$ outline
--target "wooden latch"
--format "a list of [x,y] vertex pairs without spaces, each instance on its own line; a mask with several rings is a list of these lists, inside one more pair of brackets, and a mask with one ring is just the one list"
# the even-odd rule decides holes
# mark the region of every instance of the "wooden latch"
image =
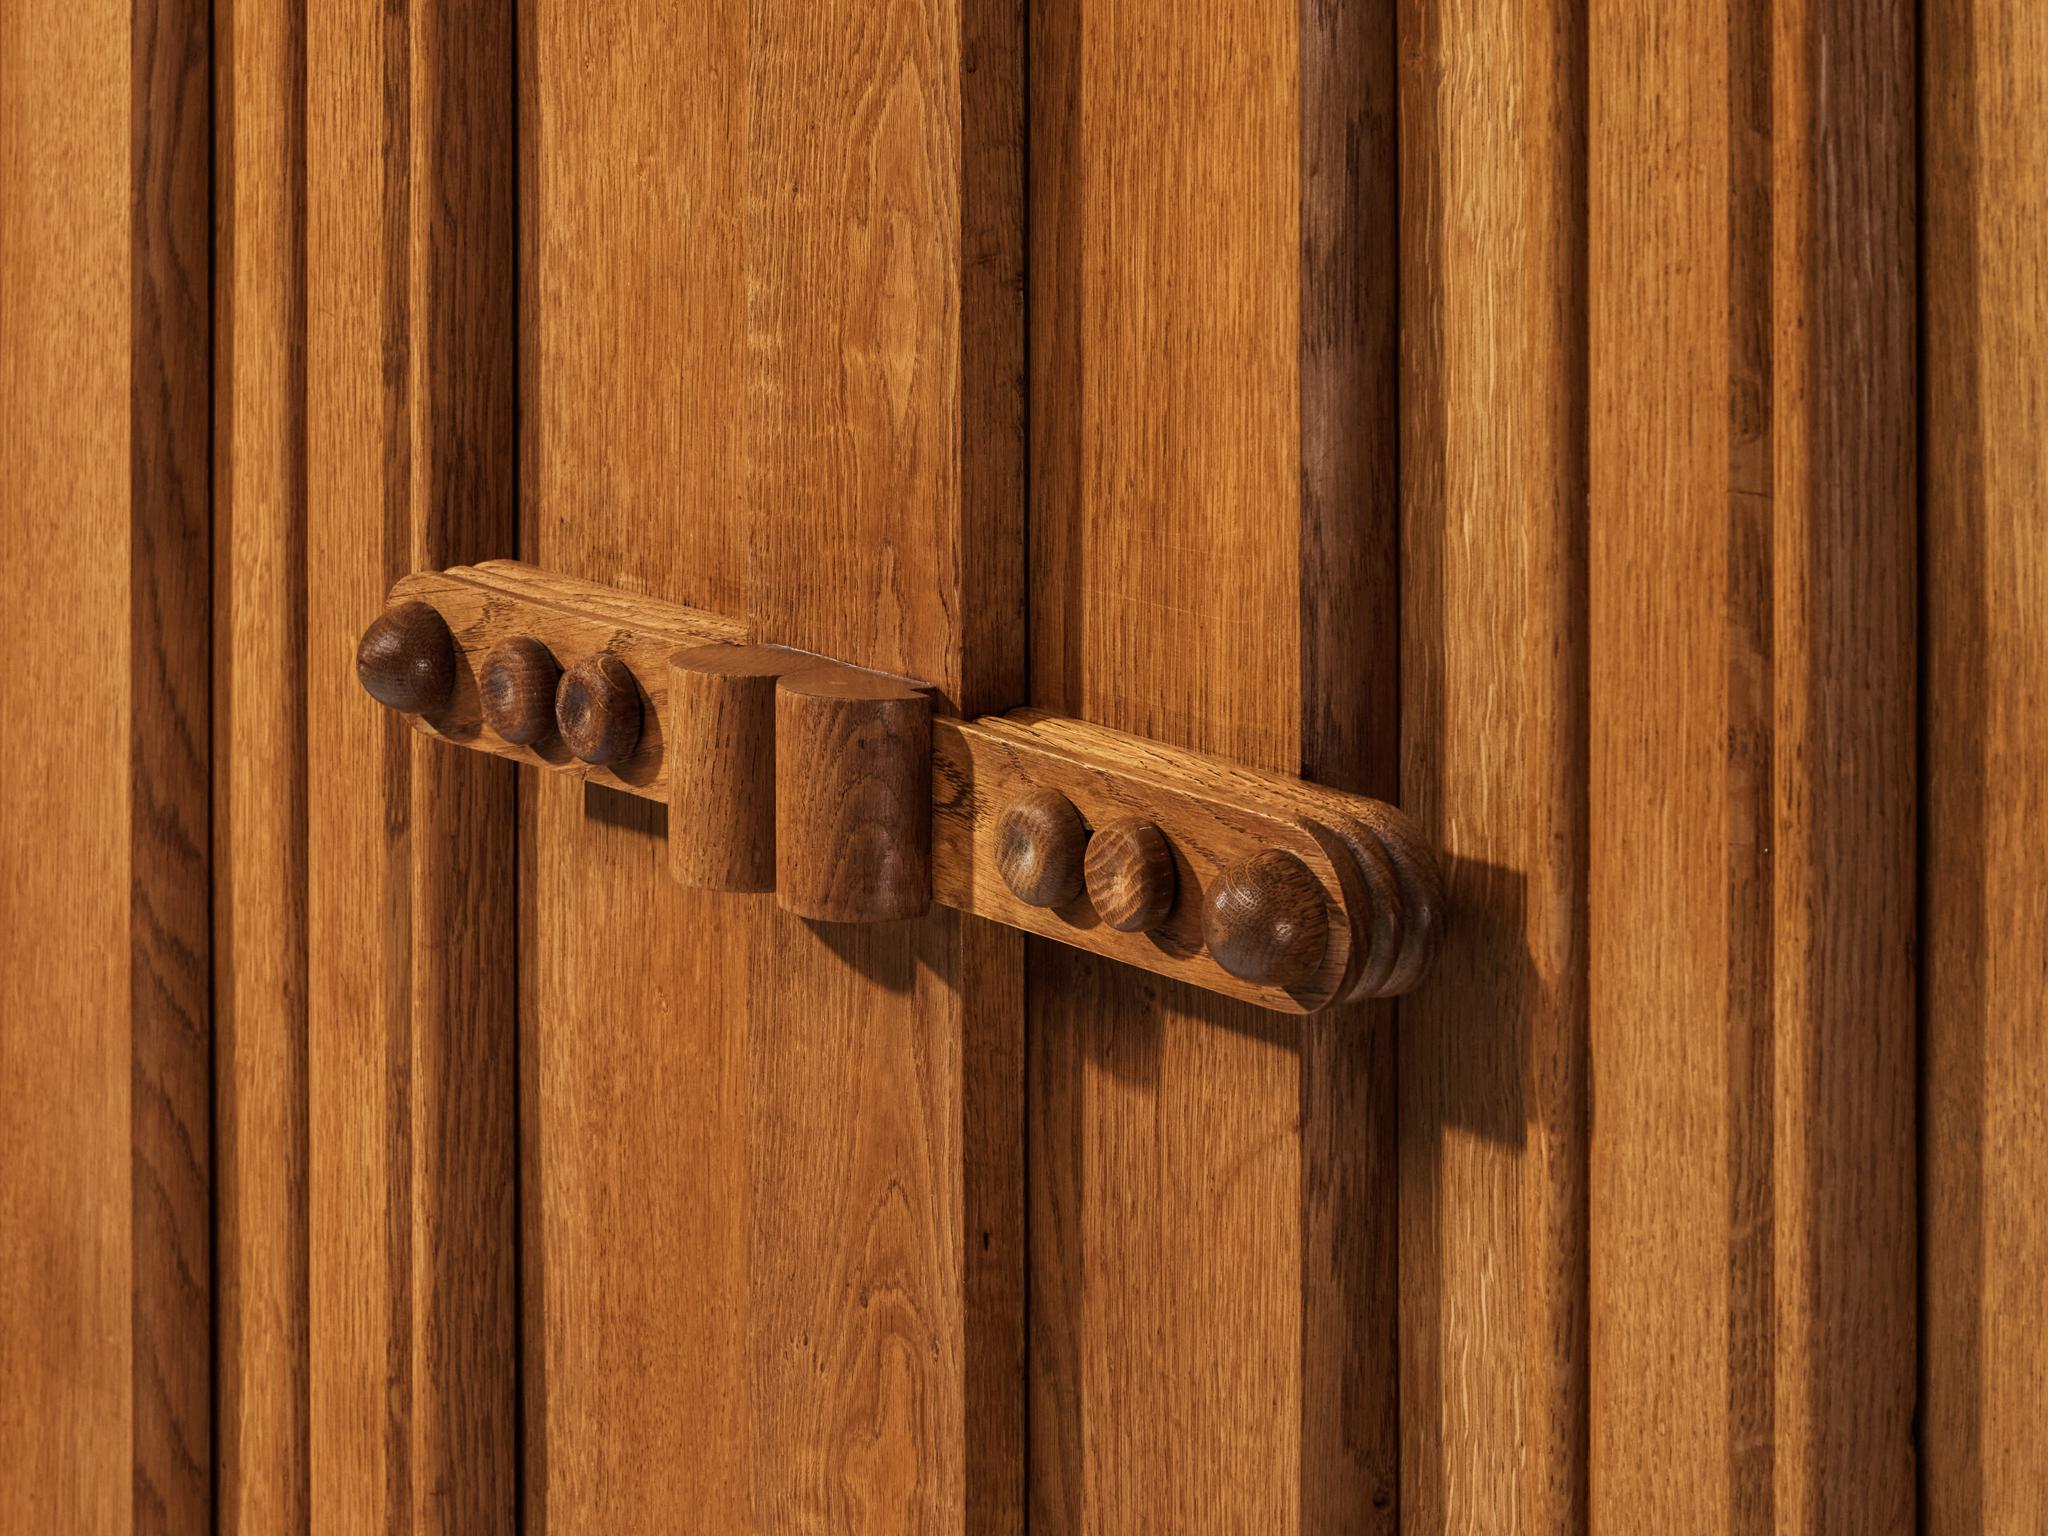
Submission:
[[840,923],[915,918],[937,902],[1271,1009],[1307,1014],[1335,1002],[1406,993],[1426,975],[1445,914],[1435,855],[1403,813],[1383,803],[1029,709],[967,721],[935,714],[929,686],[757,640],[743,622],[548,574],[514,561],[405,576],[362,639],[356,665],[365,688],[427,735],[666,803],[671,873],[693,888],[766,893],[802,917]]

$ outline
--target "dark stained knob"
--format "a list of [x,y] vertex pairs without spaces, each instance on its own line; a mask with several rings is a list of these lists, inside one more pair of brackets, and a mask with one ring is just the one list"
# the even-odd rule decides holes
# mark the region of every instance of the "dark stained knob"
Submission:
[[529,746],[555,731],[555,701],[562,670],[547,647],[529,636],[518,635],[499,643],[488,655],[478,676],[479,703],[484,722],[499,736],[514,745]]
[[1210,887],[1203,906],[1202,925],[1209,952],[1227,972],[1245,981],[1284,988],[1302,984],[1314,976],[1323,959],[1329,935],[1324,893],[1314,873],[1295,854],[1269,848],[1224,871]]
[[1062,907],[1080,894],[1083,878],[1083,856],[1089,838],[1085,822],[1069,799],[1058,791],[1038,787],[1019,796],[1002,813],[995,832],[998,871],[1013,894],[1028,905],[1049,908]]
[[580,760],[595,765],[611,764],[629,757],[638,743],[643,722],[639,690],[630,669],[617,656],[601,652],[578,662],[562,674],[555,698],[556,725],[563,741]]
[[1085,883],[1094,909],[1111,927],[1124,932],[1146,932],[1163,922],[1172,906],[1176,890],[1176,876],[1171,846],[1156,824],[1139,816],[1120,819],[1099,829],[1089,841],[1084,862]]
[[372,697],[389,707],[407,713],[431,713],[447,703],[453,691],[456,673],[455,641],[446,623],[433,607],[421,601],[409,601],[391,607],[368,626],[359,643],[356,662],[359,680]]

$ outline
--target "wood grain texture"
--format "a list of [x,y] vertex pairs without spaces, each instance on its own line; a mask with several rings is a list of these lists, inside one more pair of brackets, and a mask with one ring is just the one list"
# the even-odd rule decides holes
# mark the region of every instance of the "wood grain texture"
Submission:
[[674,654],[671,663],[667,728],[671,737],[667,765],[671,835],[669,842],[670,871],[681,884],[700,889],[760,892],[775,889],[776,837],[775,744],[776,681],[801,655],[776,646],[700,646]]
[[11,5],[0,19],[0,431],[9,466],[0,481],[0,565],[19,632],[0,697],[15,728],[0,773],[9,813],[0,822],[0,914],[18,940],[0,967],[0,1055],[13,1107],[0,1121],[0,1502],[10,1522],[32,1529],[196,1533],[212,1529],[208,839],[209,250],[206,227],[211,31],[204,8],[170,0],[136,7]]
[[1599,1099],[1591,1151],[1591,1496],[1594,1527],[1698,1526],[1733,1531],[1902,1531],[1913,1525],[1914,676],[1913,19],[1911,8],[1802,2],[1788,7],[1622,5],[1592,29],[1590,295],[1590,1036]]
[[[400,608],[417,601],[431,606],[450,627],[456,650],[452,689],[443,705],[407,719],[412,728],[427,735],[659,800],[667,794],[665,739],[670,665],[673,654],[711,642],[742,643],[751,632],[744,622],[671,603],[639,598],[594,583],[565,578],[513,561],[489,561],[479,566],[409,573],[392,586],[390,603]],[[495,648],[516,636],[536,639],[570,670],[604,656],[627,669],[644,706],[635,712],[632,744],[600,764],[580,757],[560,730],[522,745],[486,729],[480,677]],[[546,704],[558,728],[559,683]]]
[[783,909],[819,921],[869,923],[921,917],[931,906],[931,703],[929,693],[917,685],[825,662],[788,673],[777,682],[775,743],[776,897]]
[[[939,707],[970,714],[1023,702],[1022,8],[964,0],[829,0],[754,15],[747,65],[747,512],[751,532],[749,609],[764,637],[931,683]],[[1023,1526],[1022,967],[1018,936],[936,911],[921,922],[842,931],[782,927],[779,962],[754,969],[752,1177],[760,1203],[753,1234],[755,1405],[754,1519],[762,1530],[816,1531],[873,1525],[904,1531],[1016,1532]]]
[[1440,852],[1455,914],[1430,983],[1400,1005],[1401,1522],[1412,1536],[1583,1532],[1588,1528],[1587,1227],[1586,1162],[1590,1101],[1587,1049],[1585,488],[1586,484],[1586,30],[1599,24],[1580,0],[1495,8],[1400,0],[1402,797]]
[[1161,924],[1172,909],[1179,887],[1171,845],[1156,823],[1145,817],[1118,817],[1095,831],[1088,841],[1084,861],[1085,887],[1090,903],[1110,927],[1123,932],[1150,932]]
[[651,711],[646,708],[631,669],[621,659],[608,653],[597,653],[579,658],[565,671],[557,688],[555,708],[558,736],[573,755],[591,766],[607,766],[631,758],[642,737],[644,720]]
[[543,642],[521,633],[492,646],[478,672],[479,709],[484,727],[513,746],[531,746],[555,733],[555,699],[561,676],[561,665]]
[[[752,1445],[748,1356],[747,986],[762,920],[739,897],[684,889],[666,875],[665,810],[555,774],[529,775],[520,802],[522,1315],[526,1530],[546,1536],[652,1536],[682,1527],[748,1532]],[[722,104],[744,85],[744,8],[634,4],[599,11],[567,0],[524,0],[519,9],[521,556],[549,571],[727,614],[745,612],[747,567],[741,460],[743,191],[738,154],[744,121]],[[602,959],[624,931],[639,936],[632,966]]]
[[1057,908],[1072,902],[1082,891],[1084,855],[1090,840],[1087,826],[1069,799],[1057,790],[1043,787],[1025,790],[1000,809],[995,827],[997,873],[1014,896],[1032,906]]
[[1926,8],[1922,28],[1922,334],[1925,374],[1922,900],[1923,1171],[1920,1406],[1921,1530],[1929,1536],[2036,1529],[2048,1515],[2048,1345],[2040,1328],[2048,1239],[2041,1194],[2048,1177],[2048,1063],[2041,1044],[2048,976],[2048,888],[2041,879],[2048,815],[2042,766],[2048,747],[2048,555],[2040,520],[2048,473],[2048,303],[2039,268],[2048,167],[2048,13],[2002,0],[1943,0]]
[[[1443,894],[1434,858],[1402,814],[1385,804],[1028,709],[970,722],[937,722],[933,770],[935,895],[949,905],[1283,1013],[1310,1013],[1332,1001],[1390,995],[1413,987],[1427,970],[1443,920]],[[1001,875],[1003,810],[1036,788],[1062,793],[1090,826],[1140,816],[1163,829],[1176,900],[1150,932],[1118,930],[1084,898],[1051,909],[1019,898]],[[1308,865],[1329,937],[1314,965],[1288,983],[1237,977],[1205,952],[1204,909],[1207,895],[1227,871],[1269,849],[1285,851]]]
[[[1031,9],[1032,700],[1084,720],[1385,798],[1394,795],[1397,691],[1394,36],[1392,7],[1043,0]],[[1042,943],[1031,948],[1032,1525],[1049,1533],[1128,1530],[1393,1531],[1397,1523],[1392,1047],[1384,1012],[1340,1010],[1303,1025]]]
[[1297,985],[1320,969],[1328,949],[1329,928],[1321,883],[1300,859],[1281,849],[1266,849],[1221,871],[1206,894],[1201,910],[1203,933],[1210,955],[1231,974],[1252,983],[1286,987]]
[[307,746],[304,296],[304,31],[296,15],[267,5],[220,6],[215,183],[217,330],[215,453],[214,919],[219,959],[215,989],[216,1245],[218,1268],[218,1525],[235,1536],[311,1529],[307,1186]]
[[[949,914],[858,929],[807,925],[766,901],[681,890],[660,873],[661,814],[543,775],[528,812],[529,1051],[529,1516],[550,1531],[1018,1529],[1022,1508],[1021,968],[1016,937]],[[530,0],[523,41],[525,510],[530,558],[549,569],[756,620],[763,638],[930,680],[962,710],[1015,703],[1020,617],[1019,38],[994,7],[858,3],[758,10],[642,4],[607,13]],[[655,946],[599,994],[593,937],[624,917]]]
[[306,596],[308,988],[309,1501],[315,1525],[374,1531],[510,1532],[518,1525],[514,844],[513,770],[488,756],[446,751],[364,696],[350,672],[355,643],[400,574],[515,552],[513,25],[510,15],[463,6],[345,4],[308,9],[304,60],[306,337]]
[[200,0],[156,0],[130,9],[130,440],[130,964],[134,1411],[134,1530],[146,1533],[210,1533],[214,1509],[214,1320],[212,1073],[211,779],[212,509],[209,432],[212,409],[213,259],[208,204],[212,134],[213,16]]
[[454,689],[456,669],[456,646],[447,624],[431,605],[415,600],[393,604],[371,621],[357,645],[356,672],[367,694],[386,706],[404,713],[431,713],[443,709]]

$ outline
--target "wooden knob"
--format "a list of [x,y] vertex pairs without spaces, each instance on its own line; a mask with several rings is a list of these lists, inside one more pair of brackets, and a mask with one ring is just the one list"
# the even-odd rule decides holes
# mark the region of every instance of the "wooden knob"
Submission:
[[1088,830],[1079,812],[1065,795],[1048,788],[1035,788],[1019,796],[1001,813],[996,832],[997,867],[1010,891],[1028,905],[1055,909],[1076,899],[1082,888],[1084,851],[1088,843]]
[[482,720],[499,736],[514,745],[530,746],[555,730],[555,698],[562,671],[551,652],[537,640],[523,635],[509,638],[491,649],[477,679]]
[[642,723],[642,708],[637,684],[629,668],[615,655],[600,653],[577,662],[562,675],[555,697],[555,720],[562,739],[573,754],[586,763],[602,765],[619,762],[630,756],[639,740]]
[[1295,854],[1269,848],[1224,871],[1211,886],[1203,905],[1202,926],[1209,953],[1231,975],[1253,983],[1285,988],[1309,981],[1323,960],[1329,934],[1324,890],[1314,874]]
[[1132,817],[1117,820],[1098,830],[1088,844],[1085,860],[1085,882],[1094,909],[1111,927],[1124,932],[1147,932],[1163,923],[1173,904],[1177,883],[1172,850],[1162,831],[1148,819]]
[[800,916],[838,922],[872,922],[919,916],[931,903],[931,740],[929,695],[913,684],[826,663],[784,676],[777,685],[775,729],[775,881],[778,904]]
[[456,674],[456,649],[452,634],[439,613],[426,602],[410,601],[391,607],[370,624],[360,640],[356,662],[359,680],[372,697],[389,707],[407,713],[431,713],[446,704],[453,692]]

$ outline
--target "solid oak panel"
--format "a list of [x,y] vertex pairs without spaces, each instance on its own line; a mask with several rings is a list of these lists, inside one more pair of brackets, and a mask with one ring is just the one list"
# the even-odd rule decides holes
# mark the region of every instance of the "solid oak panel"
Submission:
[[206,204],[211,36],[205,7],[167,0],[135,7],[10,4],[0,15],[0,210],[0,571],[10,594],[12,653],[0,694],[14,728],[0,767],[0,915],[12,944],[0,974],[0,1064],[11,1101],[0,1130],[0,1506],[27,1529],[203,1533],[212,1525],[208,835],[208,563],[209,259]]
[[[664,811],[540,775],[524,822],[526,970],[528,1512],[554,1532],[585,1530],[1017,1529],[1022,1519],[1021,970],[1017,938],[952,914],[864,927],[803,923],[761,898],[681,890],[662,873]],[[1014,704],[1021,630],[1018,253],[1020,40],[994,7],[835,4],[762,10],[641,4],[604,14],[533,0],[523,34],[525,509],[528,556],[547,569],[756,621],[759,637],[929,679],[955,708]]]
[[217,348],[214,484],[215,683],[214,912],[220,959],[215,985],[216,1245],[219,1269],[219,1525],[230,1534],[310,1529],[310,1476],[307,1185],[307,727],[303,232],[304,228],[303,28],[295,14],[270,5],[220,5],[215,153]]
[[1432,978],[1400,1007],[1402,1514],[1404,1531],[1567,1532],[1585,1530],[1587,1413],[1585,606],[1585,6],[1574,0],[1501,8],[1403,0],[1401,8],[1402,274],[1402,790],[1408,807],[1442,851],[1453,916]]
[[[1108,727],[1387,797],[1396,779],[1394,32],[1391,5],[1293,7],[1228,0],[1135,7],[1096,0],[1041,0],[1032,7],[1032,700]],[[1392,1048],[1384,1006],[1291,1021],[1042,942],[1031,946],[1032,1520],[1045,1530],[1392,1531],[1397,1523]]]
[[362,692],[354,668],[357,641],[399,574],[515,553],[513,19],[435,3],[396,12],[368,3],[309,8],[302,92],[306,143],[305,409],[308,978],[307,997],[310,1507],[316,1527],[384,1531],[509,1531],[517,1527],[516,1165],[513,769],[493,759],[424,742]]
[[1591,1496],[1594,1527],[1898,1531],[1913,1523],[1915,437],[1912,8],[1805,1],[1789,6],[1620,4],[1591,26],[1590,1035],[1597,1098],[1591,1145]]
[[[1023,702],[1022,267],[1022,8],[975,0],[830,0],[753,11],[747,52],[745,464],[751,613],[763,638],[930,682],[941,706],[972,714]],[[937,911],[917,922],[846,928],[775,918],[752,974],[750,1045],[755,1529],[1019,1532],[1023,1525],[1022,940],[975,920]]]
[[[760,921],[726,894],[684,890],[666,875],[666,809],[547,772],[524,775],[520,804],[522,1319],[526,1525],[551,1535],[746,1529],[752,1459],[748,1389],[747,984]],[[738,498],[742,327],[739,120],[720,105],[744,84],[744,8],[638,3],[600,10],[557,0],[530,0],[519,9],[521,555],[549,571],[738,617],[745,610],[747,541]]]
[[2048,759],[2048,550],[2041,517],[2048,470],[2048,297],[2040,272],[2048,166],[2048,12],[2008,0],[1941,0],[1924,11],[1922,76],[1925,516],[1922,872],[1924,1068],[1920,1527],[1931,1536],[2035,1529],[2048,1511],[2048,1343],[2042,1329],[2048,1234],[2041,1193],[2048,1184],[2048,1057],[2042,1046],[2048,947],[2048,810],[2042,766]]

